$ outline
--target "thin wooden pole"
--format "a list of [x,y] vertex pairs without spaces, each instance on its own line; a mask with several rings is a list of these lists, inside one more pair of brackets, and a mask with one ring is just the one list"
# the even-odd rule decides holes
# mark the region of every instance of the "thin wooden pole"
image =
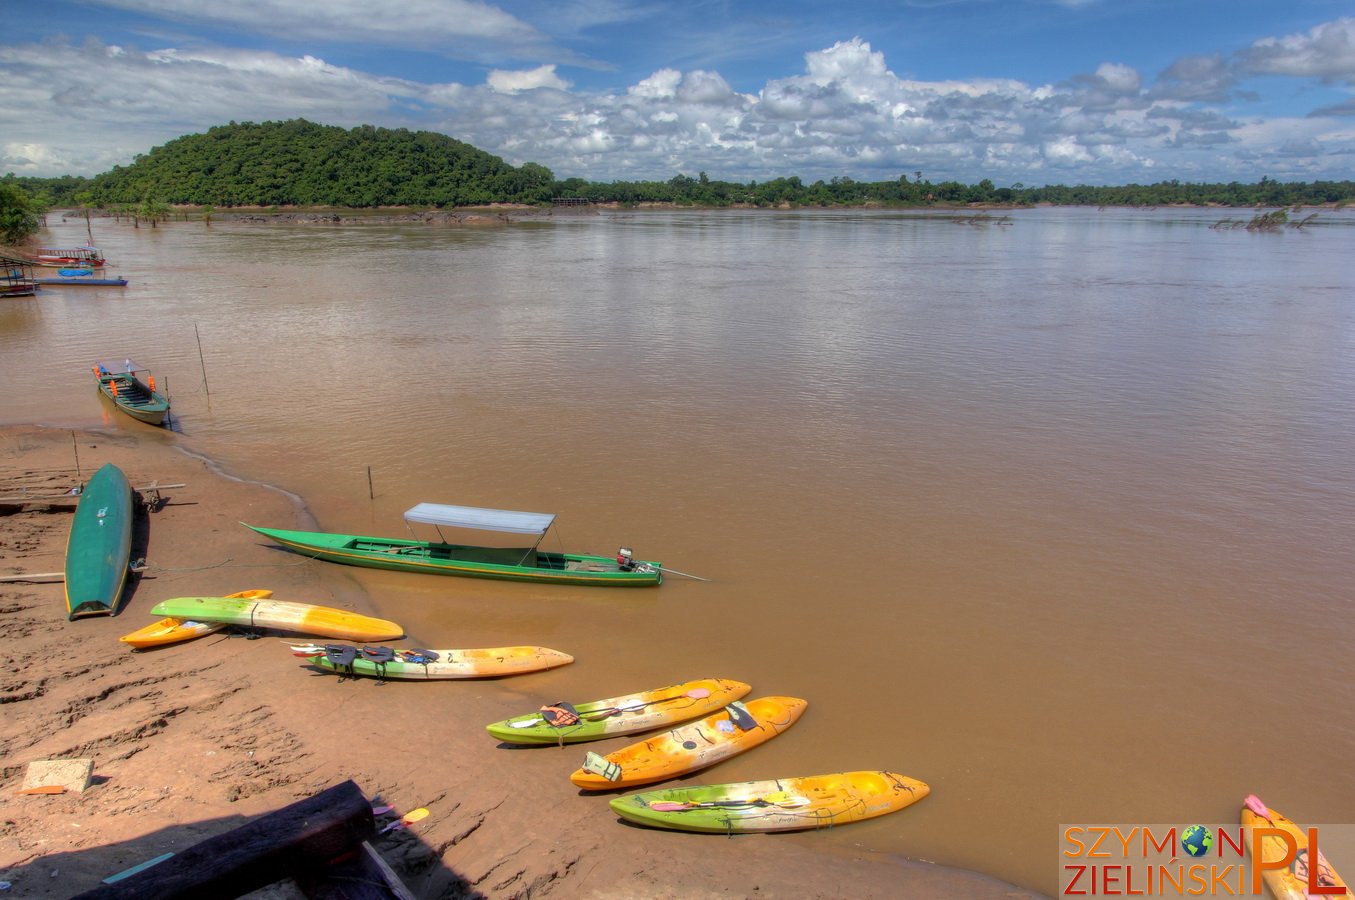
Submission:
[[77,479],[82,479],[78,454],[78,444],[76,440],[76,436],[73,430],[71,434],[73,450],[77,474]]
[[374,499],[374,492],[371,468],[370,464],[367,468],[367,474],[369,485],[369,499]]
[[197,340],[200,358],[200,362],[203,373],[203,383],[208,397],[210,397],[210,389],[208,385],[207,376],[199,332],[197,324],[195,322],[195,336]]

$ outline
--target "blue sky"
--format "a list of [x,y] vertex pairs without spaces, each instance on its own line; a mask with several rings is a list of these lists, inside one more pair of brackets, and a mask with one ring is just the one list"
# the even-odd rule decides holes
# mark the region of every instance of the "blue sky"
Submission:
[[1355,179],[1355,9],[1348,0],[725,0],[336,0],[5,0],[0,58],[0,173],[41,176],[98,174],[178,137],[224,124],[301,118],[344,128],[364,124],[441,132],[517,163],[537,162],[563,179],[666,180],[678,174],[744,182],[774,178],[886,180],[921,172],[928,181],[1035,185],[1215,181]]

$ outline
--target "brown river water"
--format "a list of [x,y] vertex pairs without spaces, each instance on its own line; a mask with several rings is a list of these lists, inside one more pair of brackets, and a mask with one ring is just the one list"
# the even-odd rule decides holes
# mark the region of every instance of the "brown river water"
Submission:
[[[1311,225],[1268,233],[1210,226],[1253,211],[1037,209],[980,219],[942,213],[655,211],[554,215],[477,227],[402,225],[323,226],[174,223],[151,229],[95,219],[92,235],[128,288],[55,288],[0,304],[1,422],[116,428],[173,443],[303,497],[321,530],[403,536],[402,511],[422,501],[558,513],[544,548],[612,553],[619,544],[708,582],[670,576],[658,590],[612,591],[350,570],[382,614],[404,623],[421,646],[539,643],[575,654],[573,667],[477,687],[535,698],[587,700],[710,675],[749,681],[755,693],[806,697],[810,711],[787,736],[691,779],[707,783],[887,767],[930,783],[933,796],[906,812],[819,835],[824,841],[972,868],[1049,894],[1057,891],[1060,823],[1234,822],[1248,792],[1309,823],[1355,823],[1355,615],[1355,212],[1323,210]],[[173,397],[174,431],[163,433],[113,414],[91,384],[91,362],[128,356],[150,367]],[[84,244],[85,221],[52,216],[43,243]]]

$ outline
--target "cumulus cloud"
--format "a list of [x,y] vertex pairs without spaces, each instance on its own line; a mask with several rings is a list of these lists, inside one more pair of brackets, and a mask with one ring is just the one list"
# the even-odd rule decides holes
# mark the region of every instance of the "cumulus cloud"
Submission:
[[1258,40],[1247,50],[1240,54],[1242,67],[1249,73],[1318,78],[1355,84],[1355,18],[1344,18],[1315,27],[1305,34]]
[[544,65],[528,71],[514,71],[492,70],[487,77],[487,84],[494,90],[501,93],[513,93],[541,88],[548,88],[558,90],[567,90],[571,85],[556,74],[556,65]]
[[[428,83],[378,76],[313,57],[203,47],[139,50],[99,43],[0,46],[0,129],[4,169],[23,174],[90,174],[128,163],[157,144],[222,123],[303,117],[326,124],[421,128],[445,133],[517,163],[538,162],[562,177],[602,180],[666,179],[679,172],[743,181],[774,177],[890,179],[922,169],[929,179],[1037,183],[1046,180],[1121,183],[1168,171],[1181,178],[1200,171],[1223,180],[1255,178],[1258,165],[1274,178],[1288,171],[1346,177],[1355,158],[1355,136],[1331,124],[1355,112],[1338,104],[1320,118],[1290,120],[1273,132],[1227,109],[1243,67],[1239,59],[1199,56],[1179,60],[1149,86],[1135,68],[1113,61],[1057,84],[1029,84],[1013,79],[926,81],[899,77],[868,41],[859,37],[806,53],[801,72],[767,80],[756,91],[738,91],[717,70],[660,68],[617,91],[576,90],[552,62],[526,70],[492,68],[482,84]],[[1288,67],[1309,77],[1336,78],[1339,36],[1350,34],[1345,20],[1302,37],[1247,47],[1252,66]],[[1300,162],[1304,147],[1322,151]]]

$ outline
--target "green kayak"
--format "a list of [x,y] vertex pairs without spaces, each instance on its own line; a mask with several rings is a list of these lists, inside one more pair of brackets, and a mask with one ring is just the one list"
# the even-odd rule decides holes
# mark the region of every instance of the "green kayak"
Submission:
[[65,564],[65,592],[69,619],[95,615],[113,615],[117,613],[129,570],[133,508],[133,493],[126,475],[115,465],[109,463],[99,469],[84,487],[73,519],[67,546]]

